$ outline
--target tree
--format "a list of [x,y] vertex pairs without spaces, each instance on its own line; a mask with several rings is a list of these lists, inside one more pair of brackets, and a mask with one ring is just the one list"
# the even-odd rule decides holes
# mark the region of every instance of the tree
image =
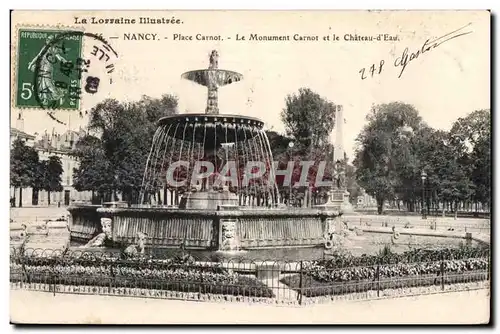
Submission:
[[288,146],[291,141],[293,141],[293,139],[282,135],[276,132],[276,131],[269,130],[265,132],[267,137],[268,138],[273,157],[275,161],[281,157],[282,156],[288,154],[289,146]]
[[41,169],[43,170],[43,188],[48,194],[48,203],[50,206],[50,192],[58,192],[63,190],[61,177],[63,170],[61,159],[57,156],[53,155],[49,157],[48,161],[43,161]]
[[[44,188],[46,180],[47,165],[48,161],[46,160],[40,160],[37,166],[35,175],[31,182],[32,192],[32,203],[36,205],[38,204],[39,192],[39,190],[45,189]],[[49,205],[50,203],[50,196],[49,198]]]
[[293,137],[297,145],[297,149],[307,150],[311,147],[317,147],[328,142],[328,138],[334,126],[335,118],[334,107],[334,103],[330,102],[308,88],[300,88],[298,94],[292,94],[287,96],[285,100],[286,105],[281,114],[281,118],[285,126],[287,136]]
[[[385,200],[395,199],[398,204],[402,201],[410,211],[414,211],[419,204],[429,212],[432,204],[443,203],[443,214],[447,205],[451,204],[456,217],[460,203],[468,202],[473,194],[478,201],[489,204],[490,191],[490,166],[491,162],[489,129],[490,125],[489,111],[477,111],[455,122],[450,132],[433,129],[422,122],[416,110],[411,105],[396,102],[373,107],[367,118],[368,123],[357,138],[358,147],[355,160],[357,181],[368,193],[376,198],[380,214]],[[426,172],[427,177],[424,185],[421,179],[422,170]]]
[[445,211],[445,203],[451,203],[455,208],[455,213],[457,213],[458,207],[458,202],[466,200],[472,194],[473,185],[469,177],[469,169],[468,164],[462,164],[456,150],[456,146],[453,145],[453,139],[450,133],[441,130],[437,130],[427,127],[423,127],[417,134],[413,143],[413,149],[418,159],[418,166],[420,170],[425,170],[427,174],[426,189],[427,187],[426,205],[429,212],[430,203],[432,196],[436,202],[437,199],[443,203],[443,215]]
[[158,118],[176,113],[177,97],[170,95],[165,95],[158,99],[143,96],[139,102],[122,103],[112,99],[108,99],[96,105],[90,112],[90,117],[88,128],[92,134],[81,139],[77,145],[76,153],[80,160],[80,165],[75,171],[75,185],[76,189],[97,191],[103,198],[117,200],[117,194],[121,193],[126,200],[134,202],[138,199],[138,193],[141,187],[147,160],[150,150]]
[[474,161],[473,169],[471,177],[475,187],[474,196],[475,200],[491,207],[491,138],[484,138],[477,142],[471,154],[471,160]]
[[411,149],[411,142],[416,131],[422,127],[422,121],[416,109],[411,105],[397,102],[373,106],[367,117],[367,123],[356,139],[357,145],[354,162],[356,169],[356,178],[360,186],[364,188],[366,192],[376,199],[379,215],[383,210],[384,202],[396,198],[399,193],[418,180],[417,165],[415,156]]
[[81,138],[76,144],[74,154],[78,157],[79,163],[79,167],[74,169],[73,185],[77,191],[88,191],[97,192],[102,199],[111,200],[109,196],[112,190],[114,175],[109,162],[104,152],[100,139],[92,135],[88,135]]
[[454,152],[462,168],[466,169],[474,185],[475,189],[473,195],[475,201],[491,206],[491,114],[489,109],[474,111],[463,118],[459,118],[453,125],[450,131],[451,143],[455,148]]
[[20,139],[16,139],[13,143],[10,156],[10,184],[15,190],[19,187],[19,207],[22,207],[22,192],[23,188],[30,187],[35,182],[37,174],[39,171],[39,161],[38,152],[33,148],[26,145],[24,141]]

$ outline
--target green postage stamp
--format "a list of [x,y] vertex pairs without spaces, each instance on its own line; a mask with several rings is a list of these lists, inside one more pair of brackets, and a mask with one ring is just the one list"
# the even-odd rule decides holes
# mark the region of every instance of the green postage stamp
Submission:
[[27,108],[59,109],[78,110],[80,105],[81,79],[82,66],[85,61],[81,58],[83,34],[63,31],[36,29],[18,29],[18,51],[16,67],[16,90],[14,96],[16,107]]

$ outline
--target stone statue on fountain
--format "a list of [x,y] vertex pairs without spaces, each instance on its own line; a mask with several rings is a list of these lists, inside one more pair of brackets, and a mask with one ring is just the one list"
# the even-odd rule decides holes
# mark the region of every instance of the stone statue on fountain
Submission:
[[214,69],[218,69],[218,65],[219,55],[217,51],[215,50],[213,50],[210,55],[209,60],[209,69],[213,70]]
[[337,189],[342,190],[345,188],[345,170],[344,165],[341,161],[337,161],[335,166],[334,177],[336,184]]
[[101,218],[101,224],[102,232],[89,241],[86,245],[82,246],[83,248],[98,247],[104,247],[105,245],[105,241],[108,240],[112,240],[112,219],[110,218]]
[[123,250],[122,255],[123,258],[127,259],[144,258],[145,252],[145,245],[148,234],[144,232],[137,232],[136,237],[137,242],[128,246]]

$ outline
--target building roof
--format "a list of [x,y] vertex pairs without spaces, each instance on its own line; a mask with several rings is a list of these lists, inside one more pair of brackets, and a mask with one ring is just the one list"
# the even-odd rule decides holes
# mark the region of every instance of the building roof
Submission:
[[65,148],[56,148],[50,145],[46,147],[39,143],[35,143],[33,147],[37,150],[43,152],[58,154],[63,154],[68,155],[72,154],[73,151],[71,149]]
[[20,137],[25,139],[29,139],[34,140],[36,137],[33,135],[31,135],[18,129],[11,127],[10,132],[11,136]]

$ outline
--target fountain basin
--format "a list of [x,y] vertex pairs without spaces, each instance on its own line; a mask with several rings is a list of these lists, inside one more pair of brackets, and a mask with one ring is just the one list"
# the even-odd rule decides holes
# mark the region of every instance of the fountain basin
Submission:
[[292,209],[288,210],[276,209],[247,209],[228,207],[221,210],[164,208],[160,207],[145,207],[131,208],[75,206],[68,209],[71,215],[70,224],[70,231],[72,240],[88,241],[100,232],[100,218],[112,218],[112,244],[130,244],[135,242],[137,232],[143,232],[148,234],[146,246],[153,248],[177,248],[184,242],[186,248],[197,249],[232,251],[249,249],[312,247],[323,244],[325,234],[331,227],[332,222],[339,215],[338,211],[333,211],[322,209]]
[[163,127],[168,134],[173,137],[180,140],[188,140],[197,143],[202,143],[208,147],[209,143],[216,142],[220,144],[225,143],[243,142],[252,138],[258,135],[258,131],[263,129],[264,123],[257,118],[239,115],[221,114],[196,114],[175,115],[163,117],[158,122],[158,126]]
[[186,72],[180,76],[184,79],[192,81],[200,85],[209,87],[207,86],[213,85],[217,87],[221,87],[229,84],[241,81],[243,79],[243,75],[234,71],[219,69],[200,69]]

